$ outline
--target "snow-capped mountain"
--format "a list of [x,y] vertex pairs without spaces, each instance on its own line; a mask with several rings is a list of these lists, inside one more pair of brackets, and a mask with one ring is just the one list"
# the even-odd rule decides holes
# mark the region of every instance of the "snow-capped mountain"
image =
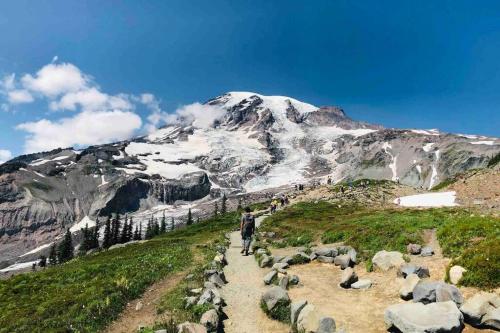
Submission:
[[80,151],[61,149],[50,152],[20,156],[0,166],[0,260],[16,258],[34,248],[51,242],[67,228],[77,230],[86,223],[90,226],[96,218],[113,212],[143,214],[165,210],[170,214],[182,215],[192,202],[213,199],[224,193],[249,193],[329,177],[336,181],[360,178],[393,179],[417,187],[430,188],[459,172],[472,168],[484,167],[500,150],[500,139],[442,133],[436,130],[409,130],[391,129],[352,120],[338,107],[317,107],[288,97],[268,96],[245,92],[230,92],[206,102],[203,117],[181,117],[172,125],[159,129],[147,136],[127,141],[91,147]]

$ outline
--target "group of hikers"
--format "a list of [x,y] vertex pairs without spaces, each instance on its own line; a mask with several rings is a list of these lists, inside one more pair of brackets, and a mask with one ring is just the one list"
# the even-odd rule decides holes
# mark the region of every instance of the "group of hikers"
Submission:
[[283,195],[279,197],[274,197],[270,205],[270,210],[271,214],[275,213],[279,205],[281,206],[279,207],[283,207],[289,204],[289,199],[287,195]]

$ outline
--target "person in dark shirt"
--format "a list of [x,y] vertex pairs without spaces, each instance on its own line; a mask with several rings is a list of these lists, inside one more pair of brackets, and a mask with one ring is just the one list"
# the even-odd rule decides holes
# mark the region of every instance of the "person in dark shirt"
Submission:
[[241,252],[247,257],[250,247],[252,237],[255,231],[255,218],[251,211],[250,207],[246,207],[245,212],[242,216],[240,226],[241,234],[243,242],[243,248]]

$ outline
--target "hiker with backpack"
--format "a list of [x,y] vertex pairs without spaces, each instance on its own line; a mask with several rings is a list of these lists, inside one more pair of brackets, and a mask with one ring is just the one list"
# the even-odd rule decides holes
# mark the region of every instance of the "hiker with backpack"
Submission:
[[252,237],[255,231],[255,218],[251,211],[250,207],[245,207],[245,213],[242,215],[241,220],[240,227],[242,239],[243,247],[241,253],[248,257]]

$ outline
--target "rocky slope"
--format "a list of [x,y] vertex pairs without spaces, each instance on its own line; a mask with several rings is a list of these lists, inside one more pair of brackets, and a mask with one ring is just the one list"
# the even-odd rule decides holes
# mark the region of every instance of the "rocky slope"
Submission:
[[24,260],[36,255],[34,248],[46,245],[53,241],[67,228],[77,231],[86,224],[92,226],[96,218],[113,213],[135,213],[139,221],[152,213],[166,212],[168,216],[183,216],[190,207],[196,212],[196,205],[208,203],[222,194],[255,193],[296,183],[304,183],[330,176],[335,181],[363,178],[390,179],[415,187],[430,188],[459,172],[486,166],[490,159],[500,151],[500,139],[450,134],[431,130],[407,130],[391,129],[352,120],[339,107],[317,107],[286,97],[261,95],[243,92],[232,92],[206,102],[207,112],[217,111],[222,116],[212,117],[209,125],[200,125],[197,119],[181,118],[175,124],[162,128],[147,136],[127,141],[92,147],[79,151],[64,149],[18,157],[0,166],[0,260],[13,260],[19,256]]

